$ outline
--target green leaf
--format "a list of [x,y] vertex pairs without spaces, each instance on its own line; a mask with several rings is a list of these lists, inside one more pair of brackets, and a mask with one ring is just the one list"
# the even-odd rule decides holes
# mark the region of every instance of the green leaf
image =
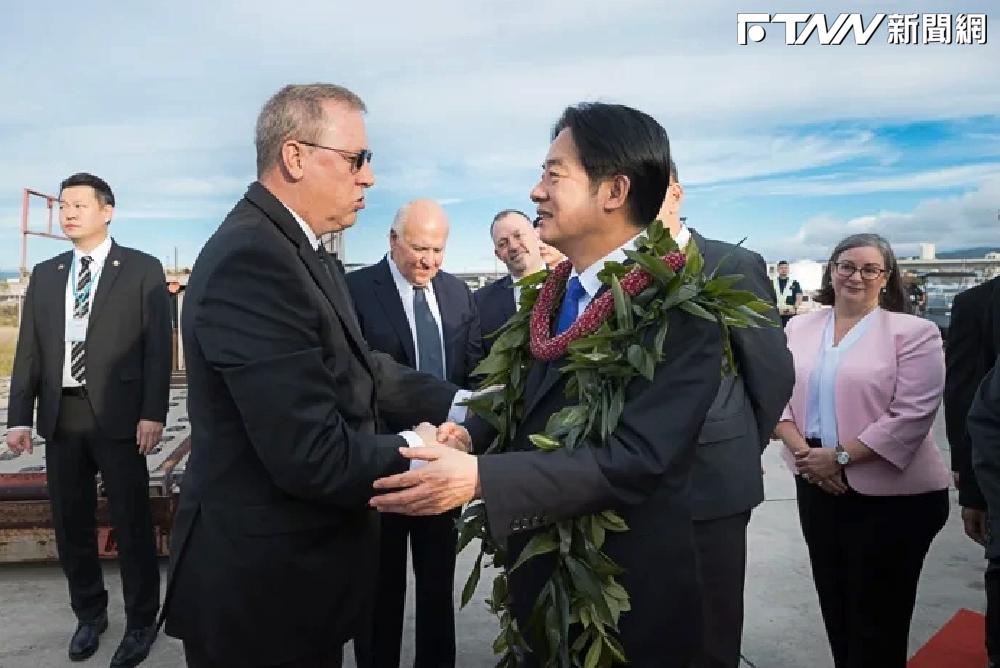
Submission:
[[528,339],[528,332],[527,328],[515,327],[511,327],[504,330],[503,327],[500,331],[502,332],[494,342],[490,351],[491,356],[495,352],[503,352],[518,348],[526,343]]
[[696,277],[700,277],[704,268],[704,259],[695,243],[688,243],[685,251],[687,259],[684,271],[689,276]]
[[570,573],[574,586],[581,591],[594,606],[600,618],[606,623],[611,623],[611,612],[605,600],[600,582],[596,574],[585,564],[574,557],[568,556],[563,560]]
[[628,663],[623,647],[617,639],[609,635],[607,636],[603,636],[603,643],[611,652],[614,657],[614,659],[621,663]]
[[630,306],[628,299],[617,277],[612,277],[611,288],[614,298],[617,323],[619,329],[632,330],[632,320]]
[[562,446],[558,440],[542,434],[533,434],[529,436],[529,441],[539,449],[545,451],[552,451],[561,448]]
[[472,598],[480,580],[481,569],[481,565],[483,553],[481,551],[463,588],[461,600],[461,607],[464,608]]
[[476,376],[487,376],[504,372],[509,368],[510,362],[510,355],[504,351],[493,348],[488,356],[485,358],[476,366],[471,375]]
[[625,251],[627,257],[632,260],[648,272],[661,286],[665,286],[674,277],[675,273],[665,261],[658,257],[654,257],[647,254],[633,251]]
[[692,301],[689,301],[679,304],[678,308],[693,315],[713,322],[716,320],[715,316],[698,304]]
[[636,371],[649,381],[653,380],[655,369],[655,360],[642,345],[636,344],[632,344],[628,349],[627,356],[629,362]]
[[586,421],[586,407],[578,404],[565,407],[552,415],[546,423],[545,433],[552,437],[560,437],[569,433],[572,428],[584,425]]
[[669,330],[670,319],[666,317],[663,317],[658,325],[653,344],[653,348],[655,351],[662,352],[664,348],[665,340]]
[[622,532],[628,530],[628,526],[618,513],[612,510],[607,510],[595,516],[602,524],[607,529],[614,532]]
[[600,636],[597,636],[591,640],[584,663],[584,668],[598,668],[604,644]]
[[526,562],[532,558],[557,550],[559,546],[559,542],[555,531],[550,529],[546,531],[535,534],[521,552],[516,562],[508,571],[513,572]]

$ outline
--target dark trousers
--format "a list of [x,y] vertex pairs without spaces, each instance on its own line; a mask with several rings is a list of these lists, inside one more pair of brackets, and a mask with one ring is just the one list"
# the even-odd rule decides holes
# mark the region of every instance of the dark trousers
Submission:
[[99,470],[108,497],[111,521],[119,553],[124,601],[128,628],[139,628],[154,624],[159,604],[159,576],[149,499],[149,480],[145,457],[139,454],[134,439],[117,440],[104,437],[97,425],[88,398],[65,396],[61,399],[56,431],[46,446],[48,488],[60,562],[68,580],[72,609],[81,622],[94,620],[107,609],[108,597],[98,556],[96,533],[96,515],[97,493],[95,475]]
[[808,548],[814,581],[836,668],[906,668],[909,629],[922,565],[930,544],[947,520],[949,505],[947,489],[909,496],[865,496],[852,490],[841,496],[833,496],[796,476],[799,517]]
[[748,510],[732,516],[709,520],[693,522],[694,536],[702,608],[703,628],[702,644],[691,668],[735,668],[739,667],[744,613],[744,592],[746,565],[746,535],[750,514]]
[[1000,668],[1000,559],[990,559],[985,574],[985,585],[987,605],[986,618],[986,641],[987,653],[990,660],[990,665]]
[[[341,668],[343,657],[343,649],[341,645],[333,649],[291,661],[266,667],[260,666],[255,668]],[[209,656],[200,646],[187,642],[183,642],[187,668],[230,668],[233,664],[225,660],[219,661]],[[276,639],[279,643],[282,639]]]
[[453,593],[457,538],[455,524],[458,514],[451,512],[437,516],[427,517],[409,517],[388,514],[381,517],[380,565],[376,599],[370,638],[355,640],[358,665],[362,668],[399,668],[400,652],[407,582],[407,553],[408,541],[413,557],[416,617],[415,668],[451,668],[455,667],[456,651]]

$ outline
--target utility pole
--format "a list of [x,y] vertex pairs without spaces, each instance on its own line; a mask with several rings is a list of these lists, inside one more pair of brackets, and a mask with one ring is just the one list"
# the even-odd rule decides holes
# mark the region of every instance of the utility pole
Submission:
[[174,246],[174,268],[175,274],[179,273],[178,256],[178,250],[177,246]]

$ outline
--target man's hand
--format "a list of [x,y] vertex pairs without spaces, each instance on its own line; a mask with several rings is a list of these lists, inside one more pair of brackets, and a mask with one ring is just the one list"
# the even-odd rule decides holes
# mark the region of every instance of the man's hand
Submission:
[[984,510],[963,507],[961,511],[961,515],[964,525],[966,535],[974,541],[982,546],[986,546],[987,524],[987,512]]
[[400,448],[400,452],[404,457],[426,461],[426,465],[395,475],[376,480],[373,487],[377,490],[398,490],[371,498],[370,505],[380,511],[410,515],[436,515],[461,506],[475,498],[478,493],[478,463],[476,457],[452,448],[436,445],[418,448]]
[[164,426],[163,423],[147,420],[140,420],[137,426],[136,439],[139,453],[143,455],[149,454],[161,439]]
[[470,452],[472,444],[470,435],[466,428],[453,422],[445,422],[437,429],[436,440],[441,444],[465,452]]
[[412,431],[422,440],[425,446],[434,445],[437,443],[437,428],[429,422],[423,422],[414,427]]
[[15,454],[19,455],[24,452],[31,454],[33,451],[33,447],[30,429],[15,429],[8,431],[6,438],[6,443],[9,449]]

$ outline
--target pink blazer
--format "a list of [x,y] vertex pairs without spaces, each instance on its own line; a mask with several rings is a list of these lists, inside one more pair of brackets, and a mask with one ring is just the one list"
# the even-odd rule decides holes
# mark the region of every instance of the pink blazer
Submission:
[[[849,485],[859,493],[879,496],[915,494],[949,488],[951,475],[930,433],[943,393],[945,369],[941,335],[935,323],[910,315],[880,310],[865,333],[841,358],[835,386],[838,439],[842,444],[858,439],[878,454],[881,458],[847,465],[845,472]],[[793,317],[786,328],[788,346],[793,356],[796,378],[791,399],[780,420],[792,420],[804,435],[807,423],[806,409],[809,378],[817,363],[825,326],[832,313],[832,308]],[[785,460],[794,472],[793,456],[783,447]]]

